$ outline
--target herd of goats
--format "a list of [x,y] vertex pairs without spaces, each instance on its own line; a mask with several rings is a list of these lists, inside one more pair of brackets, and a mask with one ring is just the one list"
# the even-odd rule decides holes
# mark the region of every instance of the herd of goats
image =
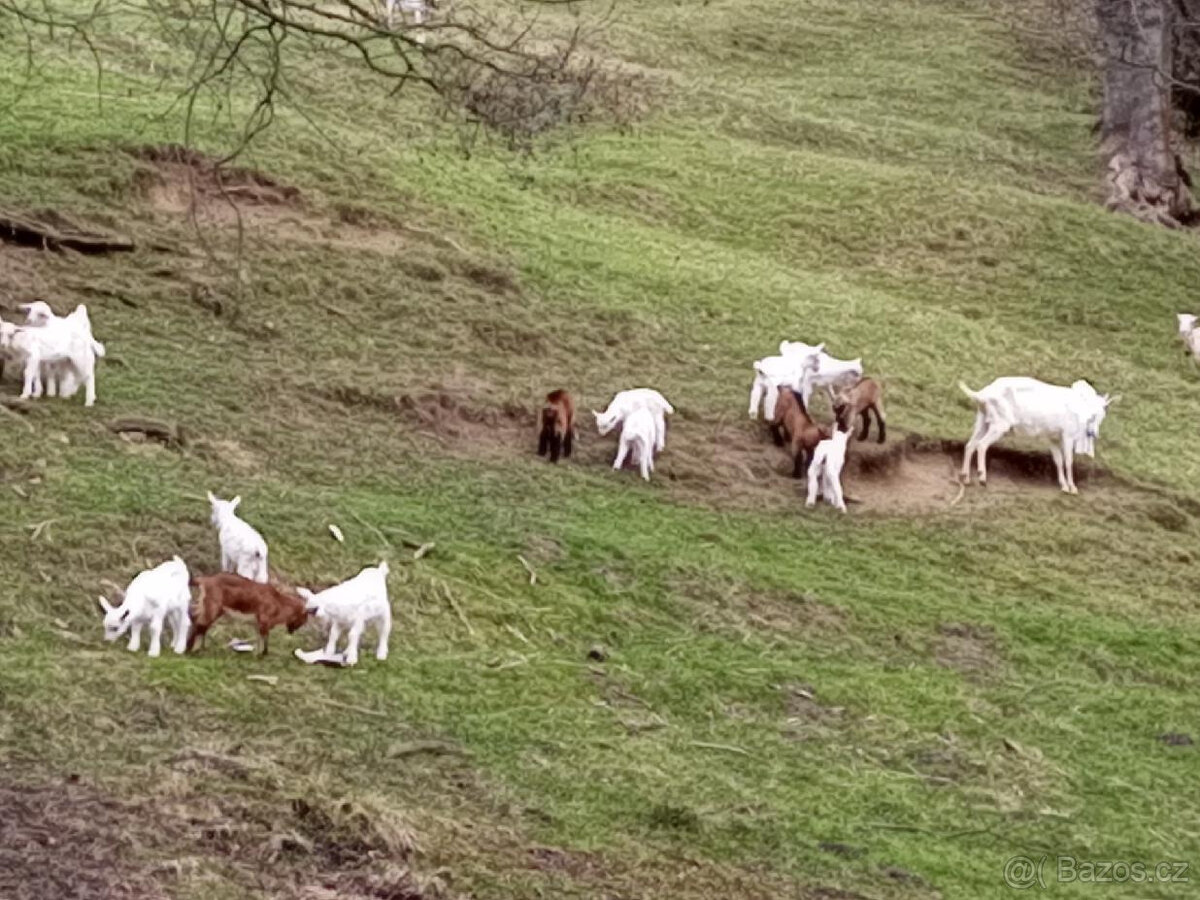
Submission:
[[[387,562],[365,568],[349,580],[317,592],[302,587],[291,590],[270,583],[266,541],[236,511],[241,499],[224,500],[208,494],[220,548],[221,574],[193,577],[179,556],[139,574],[128,584],[118,606],[101,597],[107,641],[129,634],[129,650],[139,650],[143,628],[149,628],[149,655],[159,656],[163,626],[171,625],[175,653],[188,653],[226,611],[253,617],[265,655],[269,630],[281,625],[292,633],[312,617],[329,628],[324,649],[294,652],[303,662],[355,666],[364,629],[373,625],[378,635],[377,659],[386,660],[391,623]],[[807,507],[820,498],[845,513],[841,476],[855,420],[862,422],[858,440],[867,440],[873,417],[880,444],[887,439],[880,382],[864,376],[861,359],[839,360],[826,353],[824,346],[784,340],[777,355],[755,361],[749,416],[764,416],[775,443],[788,449],[793,460],[793,476],[807,480]],[[959,387],[976,404],[975,424],[964,453],[961,478],[969,484],[971,459],[977,458],[979,483],[985,483],[987,450],[1011,431],[1048,440],[1062,491],[1076,494],[1072,462],[1076,452],[1092,456],[1107,409],[1119,397],[1100,394],[1084,379],[1064,387],[1024,376],[998,378],[977,392],[960,382]],[[24,305],[25,323],[0,322],[0,361],[19,370],[23,381],[22,399],[74,396],[82,385],[87,407],[95,404],[96,361],[105,355],[105,346],[95,339],[86,305],[60,317],[41,300]],[[675,411],[659,391],[641,388],[619,392],[603,412],[593,412],[598,433],[605,435],[621,427],[613,469],[621,469],[629,458],[647,481],[666,442],[666,417]],[[575,431],[575,403],[567,390],[548,393],[540,415],[538,453],[555,462],[571,453]],[[1191,355],[1200,361],[1200,333],[1195,315],[1178,315],[1179,334]],[[827,391],[834,421],[819,423],[810,413],[810,399],[817,388]],[[336,650],[343,629],[348,633],[344,650]],[[240,650],[253,649],[244,642],[234,642]]]

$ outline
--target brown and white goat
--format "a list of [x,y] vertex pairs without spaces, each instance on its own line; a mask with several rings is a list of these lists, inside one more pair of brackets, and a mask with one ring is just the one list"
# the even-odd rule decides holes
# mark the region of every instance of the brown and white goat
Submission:
[[786,443],[794,462],[792,477],[801,478],[806,476],[813,452],[820,441],[830,438],[830,430],[818,424],[808,415],[800,392],[783,387],[779,392],[775,408],[775,414],[770,429],[776,444],[782,446]]
[[285,593],[271,585],[259,583],[234,573],[223,573],[215,575],[195,577],[188,582],[199,590],[192,616],[193,628],[188,639],[187,650],[191,651],[198,637],[203,645],[206,631],[227,611],[255,617],[261,641],[261,654],[265,656],[268,648],[268,633],[275,626],[284,625],[291,634],[306,623],[308,615],[304,601],[300,597]]
[[548,452],[550,462],[556,463],[560,456],[570,457],[573,445],[575,406],[571,396],[566,390],[558,389],[546,395],[546,402],[541,412],[538,455],[545,456]]
[[886,427],[882,407],[882,387],[872,378],[861,378],[852,386],[835,391],[833,409],[837,425],[844,430],[849,430],[855,417],[861,417],[862,427],[861,431],[857,436],[857,440],[864,441],[869,436],[870,422],[870,413],[874,414],[878,432],[877,443],[883,443],[886,438]]

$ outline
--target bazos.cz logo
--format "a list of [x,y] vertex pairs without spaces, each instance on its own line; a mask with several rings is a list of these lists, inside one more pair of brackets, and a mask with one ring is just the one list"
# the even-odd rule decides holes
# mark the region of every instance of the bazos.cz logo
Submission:
[[1036,888],[1046,891],[1051,883],[1131,884],[1188,883],[1190,863],[1178,861],[1161,861],[1156,863],[1134,862],[1119,860],[1085,860],[1070,856],[1057,856],[1052,859],[1044,855],[1039,857],[1015,856],[1007,860],[1003,869],[1004,884],[1015,890],[1026,890]]

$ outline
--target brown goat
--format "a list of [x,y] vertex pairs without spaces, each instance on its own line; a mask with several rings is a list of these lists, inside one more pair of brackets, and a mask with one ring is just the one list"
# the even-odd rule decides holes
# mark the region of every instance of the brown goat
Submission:
[[549,461],[556,464],[561,455],[567,458],[571,455],[573,444],[575,405],[571,395],[565,390],[560,389],[550,392],[546,397],[546,403],[541,412],[538,455],[544,456],[549,452]]
[[882,388],[873,378],[862,378],[852,386],[835,391],[833,408],[836,420],[841,429],[848,430],[856,416],[861,416],[862,428],[856,439],[863,442],[869,436],[870,422],[869,412],[874,414],[878,432],[877,443],[884,443],[886,438],[886,427],[882,407]]
[[813,452],[820,441],[829,438],[830,433],[828,429],[816,423],[808,414],[800,392],[789,389],[781,389],[776,403],[774,419],[770,427],[772,435],[777,445],[787,444],[794,461],[792,477],[799,478],[806,477]]
[[308,616],[305,603],[300,597],[287,594],[268,584],[258,583],[236,574],[222,573],[217,575],[194,577],[188,582],[199,589],[192,618],[192,630],[187,641],[187,650],[191,651],[198,637],[203,647],[206,631],[227,611],[253,616],[256,620],[261,641],[261,655],[267,654],[269,630],[278,625],[285,625],[290,634],[305,624]]

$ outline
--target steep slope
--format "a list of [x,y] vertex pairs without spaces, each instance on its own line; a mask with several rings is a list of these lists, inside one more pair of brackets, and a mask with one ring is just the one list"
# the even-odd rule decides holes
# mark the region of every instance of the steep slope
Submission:
[[[159,47],[134,41],[111,60],[99,111],[87,54],[44,57],[38,87],[0,112],[0,204],[133,235],[137,253],[79,257],[0,243],[0,316],[36,294],[62,310],[84,301],[107,349],[96,408],[45,401],[3,418],[0,628],[0,821],[16,821],[12,843],[94,822],[131,836],[100,869],[175,896],[343,896],[1002,897],[1004,861],[1016,855],[1153,862],[1193,856],[1195,654],[1196,380],[1172,332],[1200,268],[1195,239],[1108,216],[1093,200],[1092,83],[1085,73],[1038,61],[977,3],[651,2],[626,6],[593,48],[645,75],[645,114],[624,134],[596,124],[525,159],[484,143],[467,155],[420,97],[390,98],[350,67],[330,66],[295,81],[297,104],[241,158],[236,215],[212,185],[206,157],[162,151],[183,130]],[[397,622],[390,660],[347,671],[302,668],[289,652],[318,642],[315,632],[279,638],[265,661],[226,652],[219,625],[203,656],[150,660],[102,644],[95,595],[176,551],[200,572],[218,564],[204,490],[243,495],[242,514],[265,533],[277,571],[295,583],[328,584],[388,557]],[[894,455],[847,484],[852,513],[805,512],[781,455],[744,416],[751,362],[785,338],[826,341],[885,381]],[[1121,392],[1080,497],[1061,497],[1047,472],[1014,455],[992,487],[959,493],[938,439],[965,438],[972,415],[954,384],[1019,372]],[[613,447],[584,424],[578,455],[555,469],[534,457],[533,414],[545,390],[569,385],[586,409],[641,383],[661,388],[679,409],[653,483],[607,469]],[[108,424],[135,415],[182,428],[182,446],[122,438]],[[218,155],[230,146],[227,120],[202,115],[192,124],[199,148]],[[98,852],[79,855],[77,884],[96,888]],[[240,280],[228,277],[239,219],[245,242]],[[19,82],[21,57],[5,55],[0,79]],[[1139,886],[1139,896],[1181,896],[1169,883]]]

